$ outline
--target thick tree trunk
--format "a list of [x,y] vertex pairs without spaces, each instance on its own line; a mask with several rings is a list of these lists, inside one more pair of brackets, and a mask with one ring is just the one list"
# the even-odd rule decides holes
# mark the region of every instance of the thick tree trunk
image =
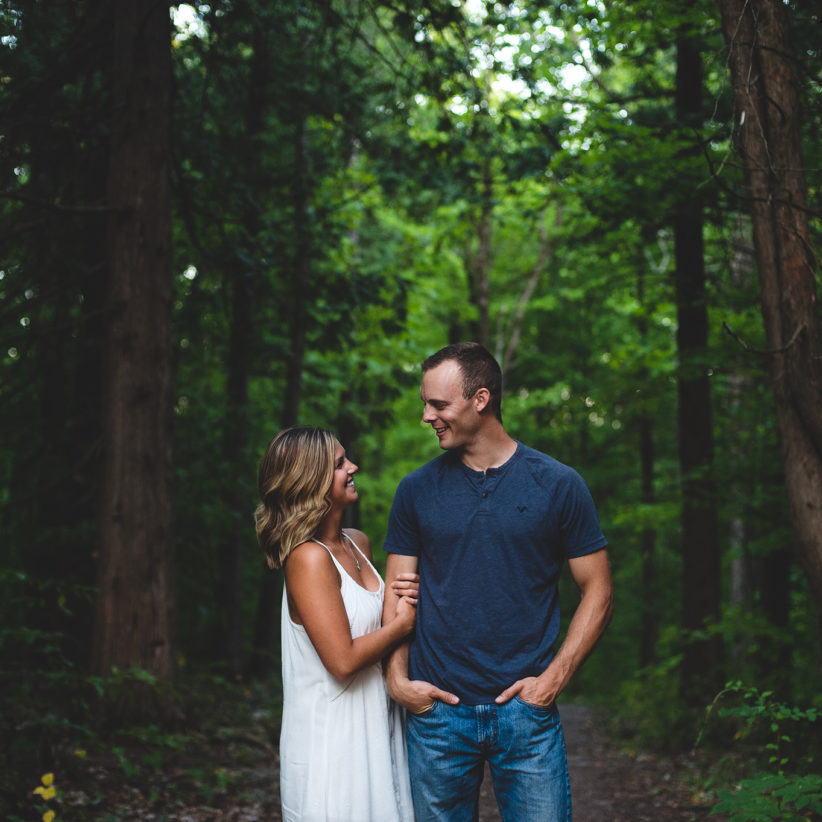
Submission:
[[[678,435],[682,485],[683,611],[683,628],[692,635],[685,640],[681,685],[683,698],[693,706],[707,704],[721,686],[719,671],[722,650],[719,637],[715,635],[707,639],[693,638],[719,620],[721,604],[721,572],[715,483],[713,475],[713,435],[710,388],[706,359],[708,332],[703,244],[703,220],[701,206],[695,199],[686,199],[679,204],[674,223],[676,268],[677,344],[679,359],[678,388]],[[702,79],[701,60],[697,46],[687,34],[681,34],[677,41],[676,105],[678,122],[683,129],[694,126],[701,114]]]
[[[113,94],[114,108],[108,193],[110,206],[117,211],[110,224],[107,353],[104,408],[104,472],[99,529],[98,600],[93,641],[93,671],[108,676],[114,666],[124,672],[137,666],[160,680],[171,680],[174,670],[173,640],[175,607],[171,493],[171,240],[168,172],[169,164],[170,25],[168,4],[152,0],[122,0],[116,4],[113,44]],[[133,688],[123,691],[116,709],[118,719],[136,721],[167,716],[173,708],[161,691],[136,681]]]
[[728,46],[735,105],[736,145],[744,167],[746,186],[751,208],[765,331],[771,354],[771,371],[789,505],[797,538],[799,558],[806,575],[819,616],[818,639],[822,649],[822,349],[815,277],[816,263],[809,234],[797,90],[788,57],[786,18],[788,10],[781,0],[718,0]]

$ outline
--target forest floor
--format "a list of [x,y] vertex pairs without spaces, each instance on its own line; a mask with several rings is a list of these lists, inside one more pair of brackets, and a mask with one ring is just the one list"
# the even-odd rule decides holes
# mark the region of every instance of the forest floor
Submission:
[[[56,811],[59,822],[98,820],[102,822],[207,822],[280,822],[278,794],[279,762],[274,718],[271,713],[251,710],[242,727],[207,723],[210,729],[169,738],[162,735],[101,746],[97,753],[64,750],[54,767],[58,798],[45,804],[33,797],[11,819],[39,820],[47,807]],[[684,822],[709,819],[710,803],[695,794],[697,762],[690,756],[661,758],[644,754],[623,754],[608,738],[593,708],[569,704],[561,706],[571,774],[575,822]],[[480,822],[496,822],[499,818],[489,774],[485,776],[481,795]]]

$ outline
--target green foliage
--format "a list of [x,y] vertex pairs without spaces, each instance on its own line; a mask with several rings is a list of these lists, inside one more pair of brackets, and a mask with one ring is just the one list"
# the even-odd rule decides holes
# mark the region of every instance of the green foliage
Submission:
[[808,822],[822,814],[822,776],[811,774],[803,776],[761,773],[749,779],[742,780],[734,790],[719,790],[718,795],[719,800],[713,808],[712,813],[728,814],[728,822],[768,822],[773,819],[782,822]]
[[745,685],[740,681],[729,682],[709,707],[697,743],[718,731],[714,725],[733,730],[734,743],[744,749],[746,770],[755,769],[752,775],[736,780],[732,788],[722,787],[716,791],[718,801],[712,812],[728,814],[730,822],[744,822],[748,820],[789,820],[799,822],[816,818],[822,810],[822,778],[818,773],[818,764],[822,751],[818,729],[822,714],[817,706],[802,708],[779,701],[773,692]]
[[693,737],[692,731],[694,718],[682,705],[678,691],[679,687],[678,670],[682,658],[681,647],[681,637],[672,628],[662,632],[659,642],[659,662],[638,671],[631,677],[623,679],[612,693],[606,694],[603,698],[612,713],[611,728],[623,744],[631,749],[641,748],[668,752],[681,750],[689,746]]
[[224,768],[218,767],[213,769],[197,768],[188,769],[187,774],[195,784],[200,795],[207,801],[212,799],[216,793],[224,793],[231,788],[234,778],[229,770]]
[[800,708],[777,700],[774,693],[768,690],[763,691],[754,686],[746,686],[740,681],[729,682],[716,697],[708,709],[706,717],[706,727],[715,711],[720,719],[731,720],[737,727],[735,739],[754,743],[760,747],[763,756],[767,758],[767,765],[781,772],[783,768],[813,767],[815,759],[822,751],[802,745],[797,751],[796,742],[815,740],[819,746],[818,726],[822,718],[822,712],[819,707]]

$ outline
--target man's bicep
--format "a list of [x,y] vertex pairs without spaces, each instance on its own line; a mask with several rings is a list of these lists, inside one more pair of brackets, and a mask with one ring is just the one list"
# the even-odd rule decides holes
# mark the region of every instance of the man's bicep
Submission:
[[603,548],[592,553],[578,557],[568,559],[569,570],[575,582],[583,593],[588,589],[594,587],[602,587],[608,589],[612,586],[608,554],[607,550]]

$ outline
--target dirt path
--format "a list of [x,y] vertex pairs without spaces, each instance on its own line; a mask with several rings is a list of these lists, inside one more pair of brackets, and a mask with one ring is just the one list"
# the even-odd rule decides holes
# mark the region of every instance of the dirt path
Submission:
[[[596,723],[594,709],[579,705],[563,705],[560,709],[566,741],[572,788],[574,822],[685,822],[708,819],[709,808],[695,804],[682,781],[683,763],[672,760],[660,761],[644,755],[633,758],[617,751]],[[481,791],[479,822],[500,822],[500,817],[493,794],[490,776],[487,772]],[[716,815],[710,820],[720,820]]]
[[[169,756],[160,768],[148,766],[138,744],[128,750],[117,748],[118,756],[82,759],[68,754],[56,769],[62,795],[59,818],[68,822],[116,819],[143,822],[276,822],[282,819],[278,794],[279,758],[276,744],[277,728],[225,728],[214,734],[191,737],[191,744]],[[643,755],[632,757],[618,751],[602,731],[591,708],[567,704],[560,709],[566,738],[574,804],[574,822],[690,822],[708,819],[709,808],[695,804],[682,778],[691,765],[687,758],[659,760]],[[500,822],[489,773],[481,788],[479,822]],[[32,802],[28,789],[18,805],[21,817]],[[129,772],[122,770],[125,758],[131,763]],[[722,822],[720,817],[711,816],[711,822]]]

